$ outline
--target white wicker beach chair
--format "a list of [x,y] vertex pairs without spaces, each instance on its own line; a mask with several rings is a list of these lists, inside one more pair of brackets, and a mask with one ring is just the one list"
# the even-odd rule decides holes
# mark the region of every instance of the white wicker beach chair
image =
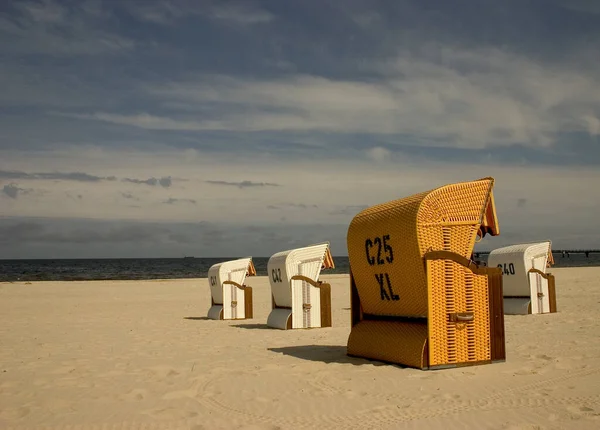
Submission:
[[252,288],[244,284],[246,276],[255,276],[256,272],[251,257],[236,260],[223,262],[211,266],[208,272],[208,280],[211,292],[211,307],[208,312],[208,318],[217,320],[246,319],[251,319],[253,315]]
[[272,310],[268,317],[267,326],[282,329],[326,327],[331,327],[331,292],[329,284],[318,281],[321,270],[334,267],[328,243],[323,243],[301,248],[280,252],[275,254],[269,259],[267,267],[272,295]]
[[519,244],[505,247],[494,250],[488,256],[488,267],[498,267],[502,269],[503,275],[504,314],[536,314],[556,312],[555,277],[551,274],[546,272],[547,267],[554,263],[551,250],[551,240],[542,242]]

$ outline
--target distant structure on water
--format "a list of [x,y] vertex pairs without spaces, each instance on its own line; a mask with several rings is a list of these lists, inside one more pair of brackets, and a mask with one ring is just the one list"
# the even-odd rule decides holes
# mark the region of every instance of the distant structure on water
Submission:
[[[555,254],[560,254],[562,258],[570,258],[570,254],[585,254],[585,256],[589,258],[589,255],[593,253],[600,253],[600,249],[575,249],[573,250],[553,250],[552,253]],[[491,251],[483,251],[474,253],[475,258],[481,255],[488,255]]]

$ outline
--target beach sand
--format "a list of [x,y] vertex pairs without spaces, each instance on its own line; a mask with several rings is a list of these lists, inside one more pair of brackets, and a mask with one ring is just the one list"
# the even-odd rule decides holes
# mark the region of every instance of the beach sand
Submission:
[[207,279],[132,281],[0,283],[0,429],[193,429],[399,429],[600,429],[600,268],[552,269],[557,278],[558,314],[506,317],[506,363],[433,371],[420,371],[345,356],[350,326],[348,275],[321,276],[332,284],[333,328],[282,331],[265,327],[271,303],[267,277],[246,278],[254,291],[254,320],[214,321],[205,319],[211,299]]

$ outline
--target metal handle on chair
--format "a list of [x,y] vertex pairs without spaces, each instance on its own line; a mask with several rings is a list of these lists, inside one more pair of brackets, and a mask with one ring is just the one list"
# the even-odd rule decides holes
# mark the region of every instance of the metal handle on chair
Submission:
[[452,322],[466,322],[473,321],[474,317],[473,313],[466,312],[464,313],[453,313],[448,315],[449,317],[449,321]]

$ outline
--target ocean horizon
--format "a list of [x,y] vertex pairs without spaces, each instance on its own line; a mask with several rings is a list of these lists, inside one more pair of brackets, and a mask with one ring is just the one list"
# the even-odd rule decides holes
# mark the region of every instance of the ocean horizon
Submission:
[[[106,258],[84,259],[28,259],[0,260],[0,282],[49,281],[117,280],[142,280],[159,279],[202,278],[207,276],[208,269],[214,264],[224,261],[245,257],[190,257],[173,258]],[[572,254],[563,257],[561,253],[554,253],[555,268],[566,267],[600,266],[600,254],[596,253],[591,254],[587,257],[583,254]],[[324,270],[321,274],[349,274],[348,256],[333,256],[335,268]],[[258,276],[267,276],[268,257],[252,257]],[[480,255],[478,261],[487,262],[487,255]]]

